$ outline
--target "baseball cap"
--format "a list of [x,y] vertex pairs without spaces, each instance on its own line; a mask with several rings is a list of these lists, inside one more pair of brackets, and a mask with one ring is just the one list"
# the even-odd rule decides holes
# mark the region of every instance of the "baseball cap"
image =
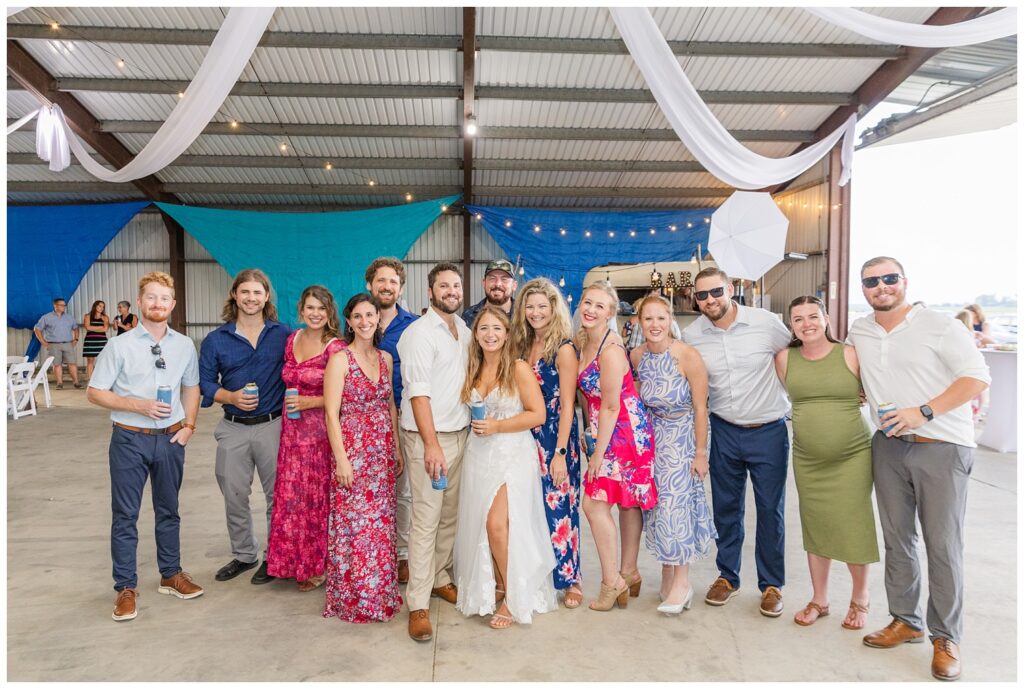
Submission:
[[509,274],[509,276],[514,277],[514,270],[512,264],[507,260],[503,259],[491,260],[486,266],[485,276],[493,270],[498,270],[503,271]]

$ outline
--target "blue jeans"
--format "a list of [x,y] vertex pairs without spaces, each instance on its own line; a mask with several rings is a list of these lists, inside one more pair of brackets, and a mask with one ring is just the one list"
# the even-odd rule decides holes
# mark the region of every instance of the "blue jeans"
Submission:
[[137,588],[136,551],[138,539],[137,522],[146,480],[150,478],[154,513],[158,568],[162,576],[168,579],[180,571],[180,520],[178,512],[178,493],[182,482],[185,446],[169,442],[173,434],[149,435],[134,432],[114,426],[109,449],[112,518],[111,535],[114,589]]
[[784,506],[789,450],[789,437],[784,418],[757,428],[742,428],[711,414],[711,440],[709,470],[711,481],[714,524],[718,532],[716,564],[721,575],[734,587],[739,588],[742,546],[744,537],[745,493],[748,472],[753,486],[757,516],[755,557],[759,590],[763,591],[770,585],[781,589],[785,581],[785,549]]

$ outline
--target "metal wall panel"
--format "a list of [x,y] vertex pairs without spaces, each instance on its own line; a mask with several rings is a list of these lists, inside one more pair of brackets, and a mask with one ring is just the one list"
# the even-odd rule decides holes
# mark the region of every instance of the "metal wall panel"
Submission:
[[100,255],[100,260],[114,259],[119,260],[135,260],[168,261],[167,230],[160,213],[140,212],[114,237]]
[[797,296],[812,295],[824,297],[825,274],[827,261],[825,256],[813,256],[805,261],[786,261],[778,265],[766,274],[764,281],[765,293],[771,296],[771,310],[782,315],[788,324],[787,306]]

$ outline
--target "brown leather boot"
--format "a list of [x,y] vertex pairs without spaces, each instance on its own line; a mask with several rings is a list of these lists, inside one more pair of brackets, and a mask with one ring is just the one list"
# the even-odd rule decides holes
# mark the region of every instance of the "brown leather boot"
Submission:
[[867,635],[863,638],[863,643],[869,647],[878,648],[892,648],[904,643],[919,643],[923,641],[924,635],[923,631],[916,630],[900,620],[895,618],[883,629]]
[[409,635],[413,640],[420,641],[429,641],[432,637],[432,629],[429,617],[429,612],[425,609],[411,611],[409,615],[408,628]]
[[125,621],[133,619],[137,616],[136,598],[140,595],[135,589],[129,588],[124,588],[118,594],[114,610],[111,618],[116,621]]
[[933,641],[933,658],[931,666],[931,672],[934,678],[940,680],[951,681],[958,680],[961,675],[960,653],[958,645],[948,639],[939,637]]
[[406,584],[409,580],[409,564],[407,559],[399,559],[397,565],[397,580],[399,584]]
[[441,587],[433,588],[431,591],[431,596],[438,597],[454,605],[457,601],[458,590],[454,584],[449,583]]

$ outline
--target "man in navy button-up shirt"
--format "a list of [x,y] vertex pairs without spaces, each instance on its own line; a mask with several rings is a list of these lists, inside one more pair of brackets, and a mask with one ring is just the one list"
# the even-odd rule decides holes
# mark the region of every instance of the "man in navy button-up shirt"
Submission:
[[[268,277],[259,269],[245,269],[235,278],[222,316],[226,323],[209,334],[203,342],[199,359],[200,385],[203,408],[216,402],[223,405],[224,417],[214,432],[217,444],[215,472],[224,500],[233,560],[219,570],[215,576],[217,581],[226,581],[257,565],[259,548],[254,534],[249,502],[254,470],[258,472],[266,499],[267,534],[269,538],[285,386],[281,378],[286,341],[292,329],[277,321],[277,310],[270,301],[271,288]],[[265,560],[252,579],[253,584],[271,581]],[[258,395],[246,395],[243,388],[249,383],[257,383]]]
[[[403,386],[400,356],[397,349],[398,342],[403,332],[417,317],[400,306],[398,302],[402,295],[406,278],[404,264],[395,257],[382,257],[374,260],[366,270],[365,275],[367,289],[379,301],[383,334],[379,347],[390,354],[393,360],[392,382],[395,405],[400,411]],[[398,577],[399,583],[406,583],[408,579],[408,541],[411,524],[411,493],[407,471],[400,473],[396,480],[396,510]]]

